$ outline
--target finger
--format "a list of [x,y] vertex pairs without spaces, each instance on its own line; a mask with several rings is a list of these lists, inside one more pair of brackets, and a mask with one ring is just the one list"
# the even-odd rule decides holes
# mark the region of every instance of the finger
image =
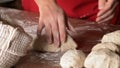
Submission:
[[109,11],[112,7],[114,5],[113,1],[111,4],[111,0],[110,2],[107,2],[104,7],[104,8],[100,10],[100,11],[97,15],[98,17],[103,15],[104,13],[105,15],[105,12]]
[[105,0],[99,0],[98,3],[98,7],[99,9],[103,9],[107,1]]
[[113,14],[109,16],[106,18],[105,18],[97,23],[100,23],[98,24],[103,23],[107,23],[105,22],[109,23],[109,22],[114,16],[114,12]]
[[54,44],[57,48],[60,44],[59,32],[58,27],[57,21],[51,23],[52,29],[53,38]]
[[64,16],[62,16],[60,15],[58,19],[58,23],[60,35],[60,40],[63,44],[66,40],[66,28]]
[[68,21],[68,30],[74,32],[75,32],[75,30],[71,24],[69,20]]
[[117,5],[117,3],[110,9],[112,10],[110,10],[103,15],[97,18],[96,21],[97,22],[101,21],[102,19],[106,18],[112,14],[113,14],[115,9]]
[[51,27],[49,23],[46,23],[45,26],[47,38],[47,41],[50,45],[52,42],[52,36]]
[[37,35],[40,36],[41,34],[42,28],[43,30],[44,25],[42,20],[39,20],[39,22],[37,30]]

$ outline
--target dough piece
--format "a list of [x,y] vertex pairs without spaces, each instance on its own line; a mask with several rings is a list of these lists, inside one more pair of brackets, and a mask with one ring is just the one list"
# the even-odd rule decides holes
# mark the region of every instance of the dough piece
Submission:
[[58,47],[53,44],[48,44],[46,38],[47,40],[46,36],[42,36],[41,38],[35,40],[35,42],[33,46],[35,50],[41,51],[54,52],[63,51],[61,52],[66,51],[70,49],[76,49],[77,47],[77,45],[74,41],[70,36],[67,37],[67,41],[65,43],[61,44],[61,47]]
[[105,42],[110,42],[115,43],[115,44],[120,46],[120,30],[118,30],[113,32],[112,32],[104,35],[101,41],[102,43]]
[[85,68],[120,68],[120,59],[119,55],[108,49],[100,49],[96,51],[92,51],[87,57],[84,64]]
[[120,51],[118,47],[118,46],[113,43],[109,43],[108,41],[108,43],[106,42],[104,43],[99,43],[92,48],[92,51],[96,51],[97,50],[105,48],[103,49],[109,49],[113,51],[114,52],[120,53]]
[[60,64],[62,68],[82,68],[84,65],[84,61],[86,57],[84,53],[82,51],[78,50],[69,50],[61,57],[60,62]]

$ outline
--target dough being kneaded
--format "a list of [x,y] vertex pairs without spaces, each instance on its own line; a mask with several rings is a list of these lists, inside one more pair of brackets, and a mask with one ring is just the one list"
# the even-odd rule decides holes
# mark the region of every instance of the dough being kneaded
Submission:
[[60,62],[60,64],[62,68],[82,68],[84,65],[84,61],[86,57],[84,53],[80,50],[69,50],[61,57]]
[[100,49],[96,51],[92,51],[87,57],[84,64],[85,68],[120,68],[120,56],[112,51],[108,49]]
[[120,30],[118,30],[113,32],[112,32],[104,35],[101,41],[102,43],[105,42],[110,42],[114,43],[119,46],[120,46]]
[[74,41],[70,36],[67,36],[67,39],[65,43],[62,43],[60,47],[58,47],[53,44],[51,44],[47,43],[47,39],[46,36],[42,36],[42,37],[36,40],[35,41],[35,42],[33,46],[35,50],[42,51],[52,52],[56,52],[63,51],[61,52],[66,51],[70,49],[76,49],[77,47],[77,45]]
[[120,51],[118,47],[118,46],[113,43],[106,42],[104,43],[99,43],[95,45],[92,49],[92,51],[95,51],[101,49],[109,49],[113,51],[113,52],[120,53]]

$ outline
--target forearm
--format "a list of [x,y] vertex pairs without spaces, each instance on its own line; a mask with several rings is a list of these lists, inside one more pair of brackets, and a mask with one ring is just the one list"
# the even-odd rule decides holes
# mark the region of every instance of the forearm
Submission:
[[35,0],[36,4],[38,5],[39,9],[44,8],[47,6],[52,6],[50,5],[55,6],[56,6],[56,0]]

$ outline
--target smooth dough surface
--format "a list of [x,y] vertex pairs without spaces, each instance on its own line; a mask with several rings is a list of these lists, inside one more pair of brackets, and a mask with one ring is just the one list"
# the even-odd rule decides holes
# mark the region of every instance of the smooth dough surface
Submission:
[[87,57],[85,61],[84,66],[87,68],[120,68],[120,56],[112,51],[108,49],[100,49],[96,51],[92,51]]
[[119,30],[112,32],[104,35],[101,41],[102,43],[105,42],[111,42],[116,44],[120,46],[120,30]]
[[108,43],[106,42],[104,43],[99,43],[95,45],[92,49],[92,51],[95,51],[101,49],[109,49],[113,51],[114,52],[120,53],[120,51],[118,47],[118,46],[113,43],[109,43],[108,41]]
[[58,47],[53,44],[49,44],[48,45],[47,40],[45,36],[42,36],[42,37],[36,40],[35,41],[34,45],[33,46],[35,50],[41,51],[54,52],[63,51],[61,52],[66,51],[70,49],[76,49],[77,47],[77,45],[74,41],[70,36],[67,37],[67,41],[64,43],[60,45],[62,46]]
[[60,64],[62,68],[82,68],[84,65],[84,61],[86,57],[84,53],[80,50],[69,50],[61,57],[60,62]]

